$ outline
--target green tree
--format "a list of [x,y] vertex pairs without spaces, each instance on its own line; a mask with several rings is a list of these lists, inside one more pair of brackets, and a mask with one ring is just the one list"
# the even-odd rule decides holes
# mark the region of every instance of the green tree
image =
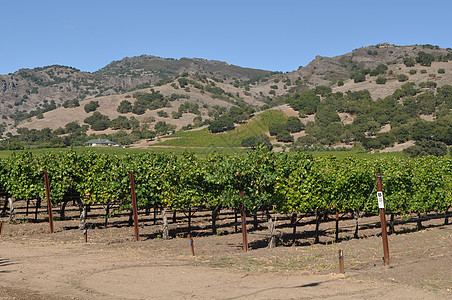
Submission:
[[399,82],[404,82],[408,80],[410,78],[405,74],[399,74],[398,77],[397,76]]
[[74,108],[80,106],[79,101],[78,99],[74,99],[72,100],[66,100],[63,104],[62,106],[65,108]]
[[301,120],[297,117],[292,116],[287,119],[286,124],[287,131],[288,131],[291,133],[300,132],[303,128],[304,130],[304,124],[300,121]]
[[260,145],[262,145],[267,147],[270,149],[272,149],[272,144],[271,146],[270,140],[268,136],[264,134],[262,134],[258,136],[253,136],[243,139],[241,143],[242,147],[246,147],[250,148],[255,149]]
[[408,148],[403,151],[412,157],[432,155],[435,156],[445,156],[447,153],[447,147],[445,143],[437,141],[429,140],[424,140],[420,141],[416,141],[415,145]]
[[403,62],[404,63],[406,67],[412,67],[414,66],[416,62],[414,58],[410,57],[406,56],[408,57],[404,57]]
[[431,63],[435,60],[434,56],[423,51],[420,51],[417,56],[416,58],[416,62],[418,63],[422,66],[431,66]]
[[98,101],[91,101],[85,105],[84,108],[85,112],[88,113],[96,110],[99,106],[99,105]]
[[127,100],[122,100],[124,101],[121,101],[117,109],[118,112],[124,114],[131,112],[132,112],[132,104],[131,102]]
[[376,80],[376,84],[385,84],[387,81],[386,77],[384,76],[379,76]]
[[283,142],[287,143],[292,142],[294,141],[293,136],[287,131],[280,131],[276,136],[277,141],[279,142]]

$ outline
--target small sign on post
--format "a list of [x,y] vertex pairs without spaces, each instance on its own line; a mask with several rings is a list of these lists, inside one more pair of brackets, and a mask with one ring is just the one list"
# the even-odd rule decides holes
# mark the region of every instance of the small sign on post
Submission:
[[188,236],[188,237],[190,244],[192,256],[195,256],[194,246],[194,242],[193,239],[189,233]]
[[345,274],[344,267],[343,250],[338,250],[339,258],[339,266],[340,272],[341,274]]
[[384,203],[383,192],[381,191],[377,191],[378,206],[380,210],[381,208],[383,209],[385,208]]

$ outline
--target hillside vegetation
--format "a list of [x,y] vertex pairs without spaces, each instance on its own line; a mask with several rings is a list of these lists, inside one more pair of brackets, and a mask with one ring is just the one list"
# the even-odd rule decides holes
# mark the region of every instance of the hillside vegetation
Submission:
[[[1,75],[3,87],[0,92],[3,123],[0,130],[9,140],[2,148],[40,147],[78,145],[93,137],[107,138],[124,145],[136,143],[141,140],[154,141],[158,137],[173,133],[174,139],[163,141],[162,146],[208,147],[249,146],[260,141],[276,143],[294,148],[333,147],[350,147],[370,149],[382,149],[406,143],[411,146],[416,140],[419,148],[437,148],[440,154],[452,141],[451,122],[452,50],[430,45],[402,46],[380,44],[354,50],[350,53],[332,58],[317,57],[308,65],[290,73],[273,72],[243,68],[216,61],[184,58],[177,60],[143,55],[114,62],[94,73],[86,73],[70,67],[52,66],[30,70],[24,69],[9,75]],[[272,124],[272,118],[259,117],[259,112],[277,108],[286,103],[295,111],[284,117],[289,119],[278,125]],[[204,127],[198,131],[190,130]]]

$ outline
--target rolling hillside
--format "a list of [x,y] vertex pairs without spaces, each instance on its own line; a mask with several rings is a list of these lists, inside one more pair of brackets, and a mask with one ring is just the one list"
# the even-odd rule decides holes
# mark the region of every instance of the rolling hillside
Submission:
[[[177,60],[144,55],[116,61],[94,73],[86,73],[70,67],[54,66],[39,68],[31,70],[23,69],[8,75],[0,75],[3,84],[0,88],[1,109],[4,133],[10,132],[9,136],[18,132],[48,128],[59,131],[60,137],[68,123],[78,123],[87,134],[114,134],[122,131],[128,134],[138,130],[158,130],[156,126],[169,125],[163,132],[185,130],[207,126],[212,122],[228,118],[232,114],[243,113],[243,117],[234,122],[236,127],[252,115],[271,108],[282,109],[284,103],[289,103],[291,111],[287,116],[298,116],[304,126],[301,132],[292,132],[293,140],[301,138],[303,146],[311,143],[333,146],[355,145],[357,140],[367,148],[387,148],[414,138],[391,137],[391,142],[380,142],[373,147],[368,146],[385,134],[394,136],[394,129],[412,131],[413,124],[424,120],[436,124],[440,115],[444,124],[450,110],[447,87],[452,84],[452,49],[443,49],[432,45],[400,46],[380,44],[357,49],[346,54],[330,58],[318,56],[308,65],[292,72],[284,73],[250,69],[231,65],[223,62],[184,58]],[[133,128],[86,126],[86,119],[96,113],[110,120],[135,122]],[[386,118],[372,116],[380,102],[394,107],[381,112]],[[354,96],[364,110],[351,109],[349,104],[344,106],[344,102],[354,101]],[[294,106],[304,101],[313,102],[314,111]],[[332,118],[324,124],[318,112],[319,108],[321,113],[326,109]],[[143,103],[145,97],[150,99],[157,96],[159,103]],[[97,107],[92,110],[86,110],[84,105],[91,105],[94,100]],[[410,100],[418,107],[408,112]],[[121,104],[130,106],[129,110],[120,111]],[[398,114],[405,116],[403,122],[394,117]],[[207,144],[214,143],[215,139],[204,140]],[[306,91],[313,89],[313,94],[308,97]],[[357,124],[367,118],[366,125]],[[175,140],[166,144],[181,144]],[[335,133],[332,127],[341,129]],[[138,105],[145,105],[140,111]],[[238,140],[231,144],[238,145]]]

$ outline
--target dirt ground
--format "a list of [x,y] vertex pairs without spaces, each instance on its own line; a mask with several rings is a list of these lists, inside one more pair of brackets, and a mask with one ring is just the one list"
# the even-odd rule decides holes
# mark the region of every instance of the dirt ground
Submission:
[[[395,233],[389,235],[390,267],[383,266],[383,254],[378,215],[360,219],[359,239],[352,239],[355,221],[349,216],[341,216],[339,242],[334,241],[335,223],[332,215],[320,225],[320,243],[314,244],[314,216],[302,216],[297,228],[296,243],[293,247],[289,215],[276,215],[277,230],[280,235],[280,242],[277,248],[266,248],[268,238],[264,215],[259,215],[256,229],[252,217],[247,218],[250,251],[242,251],[242,233],[235,231],[234,212],[224,209],[219,217],[217,235],[210,234],[210,212],[199,211],[192,217],[195,256],[191,255],[190,243],[187,237],[187,215],[178,211],[174,224],[170,213],[170,240],[161,240],[161,219],[159,214],[154,222],[152,209],[150,215],[140,212],[140,241],[135,242],[133,227],[128,227],[126,214],[111,219],[105,229],[102,208],[92,208],[88,222],[88,243],[84,243],[83,232],[77,228],[76,209],[69,206],[66,220],[58,220],[58,211],[55,212],[55,233],[50,235],[45,210],[41,208],[36,222],[32,213],[26,216],[23,202],[14,224],[5,223],[0,241],[0,299],[161,299],[165,298],[186,299],[316,299],[321,298],[344,299],[375,299],[384,297],[392,299],[452,299],[452,225],[444,225],[443,215],[430,214],[422,223],[425,228],[417,232],[415,219],[406,220],[396,217]],[[345,275],[338,274],[338,249],[344,250]]]

